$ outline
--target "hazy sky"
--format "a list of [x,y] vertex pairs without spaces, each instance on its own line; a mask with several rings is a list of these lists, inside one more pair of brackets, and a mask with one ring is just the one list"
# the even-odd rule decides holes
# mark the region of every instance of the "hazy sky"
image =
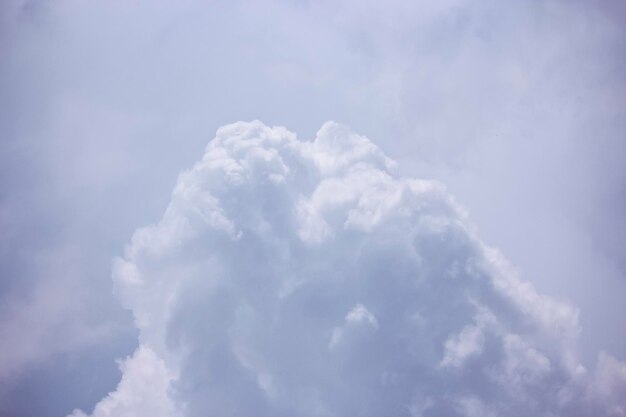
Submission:
[[[467,234],[502,252],[525,282],[578,312],[577,341],[581,364],[590,370],[621,367],[608,359],[596,365],[600,351],[623,361],[626,357],[626,221],[622,211],[626,204],[626,24],[626,8],[618,1],[480,1],[458,0],[422,2],[324,1],[230,1],[5,1],[0,8],[0,413],[10,416],[65,416],[77,407],[87,413],[121,381],[116,360],[133,354],[145,329],[135,324],[137,305],[126,306],[113,294],[112,265],[124,253],[137,229],[163,220],[180,172],[200,160],[218,128],[230,122],[260,120],[268,126],[285,126],[303,140],[312,140],[323,123],[332,119],[369,138],[385,155],[398,163],[392,175],[440,181],[466,213],[445,216],[462,219]],[[338,317],[371,325],[383,334],[383,321],[364,300],[354,300]],[[486,314],[467,317],[470,335],[491,325]],[[349,410],[341,398],[328,397],[329,410]],[[232,194],[254,207],[260,197]],[[479,405],[467,399],[457,407],[476,410]],[[259,255],[240,258],[254,269]],[[155,261],[126,259],[146,269]],[[298,202],[287,199],[283,208],[297,210]],[[287,182],[283,190],[299,190],[298,184]],[[453,334],[454,322],[439,328]],[[141,348],[133,357],[152,357]],[[204,406],[185,396],[191,408]],[[306,183],[312,186],[322,179],[314,176]],[[296,388],[300,378],[286,375]],[[284,229],[299,237],[295,225]],[[193,322],[179,327],[191,333]],[[338,252],[350,242],[342,240]]]

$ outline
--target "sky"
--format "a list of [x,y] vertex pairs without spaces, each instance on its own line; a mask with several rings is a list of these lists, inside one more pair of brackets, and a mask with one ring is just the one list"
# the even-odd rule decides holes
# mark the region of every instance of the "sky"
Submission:
[[[626,371],[626,221],[622,213],[626,203],[626,71],[626,9],[619,0],[514,2],[457,0],[424,2],[278,1],[25,1],[8,0],[0,6],[0,413],[10,417],[83,415],[145,415],[147,403],[156,408],[148,414],[194,416],[206,409],[230,415],[375,415],[403,406],[399,415],[568,415],[575,406],[585,415],[618,415]],[[202,170],[204,160],[244,167],[241,181]],[[235,349],[229,360],[239,373],[214,368],[227,347]],[[434,284],[460,262],[459,285]],[[132,270],[144,277],[145,290],[131,291]],[[317,336],[320,345],[290,346],[293,340]],[[348,281],[307,281],[332,272]],[[146,378],[157,381],[154,392],[138,392]],[[561,400],[536,394],[564,389]],[[231,321],[213,323],[209,317],[233,314]],[[522,406],[513,399],[527,396],[537,401]],[[125,398],[136,398],[133,408],[121,409]],[[188,221],[199,235],[179,228]],[[167,272],[172,285],[158,286]],[[369,255],[354,258],[355,246]],[[374,380],[392,388],[373,389]],[[255,285],[252,270],[264,280]],[[444,306],[428,305],[429,296]]]

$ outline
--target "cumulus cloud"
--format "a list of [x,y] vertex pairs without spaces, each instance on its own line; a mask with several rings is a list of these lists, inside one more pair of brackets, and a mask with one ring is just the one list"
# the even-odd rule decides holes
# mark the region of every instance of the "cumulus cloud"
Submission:
[[[283,127],[268,127],[259,122],[239,122],[220,128],[199,162],[179,176],[168,206],[159,223],[138,229],[112,270],[116,295],[132,311],[139,334],[139,349],[123,363],[120,386],[96,406],[92,416],[355,416],[403,415],[408,416],[619,416],[625,414],[626,363],[602,353],[595,371],[588,371],[578,362],[577,341],[580,330],[575,307],[538,293],[531,285],[521,280],[498,252],[485,246],[468,226],[464,214],[439,182],[401,177],[394,163],[371,141],[332,121],[324,124],[313,141],[300,140]],[[86,415],[77,409],[72,417]]]
[[[167,395],[168,387],[171,376],[163,361],[152,352],[149,347],[140,346],[132,357],[125,360],[120,366],[123,376],[116,391],[111,394],[98,403],[92,415],[96,417],[128,417],[144,415],[155,417],[168,417],[173,415],[173,409]],[[71,416],[76,417],[86,417],[85,413],[76,409]]]

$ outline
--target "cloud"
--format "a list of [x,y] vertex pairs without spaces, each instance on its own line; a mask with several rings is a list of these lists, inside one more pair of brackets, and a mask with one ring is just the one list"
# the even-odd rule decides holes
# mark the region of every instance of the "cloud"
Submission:
[[[0,6],[0,97],[0,294],[0,351],[7,352],[0,370],[0,414],[51,417],[66,414],[75,406],[86,407],[115,387],[118,377],[113,359],[130,354],[135,339],[128,316],[123,316],[110,292],[110,261],[137,226],[158,220],[180,167],[189,166],[205,144],[207,131],[230,120],[258,118],[285,125],[310,138],[323,120],[338,118],[374,138],[387,154],[400,162],[403,175],[441,179],[470,211],[483,239],[500,248],[540,291],[569,298],[581,309],[583,363],[590,369],[601,346],[618,357],[626,357],[626,308],[620,297],[626,290],[624,267],[624,143],[624,10],[614,2],[529,1],[512,4],[495,1],[375,2],[240,1],[217,4],[200,1],[147,1],[5,0]],[[311,220],[302,233],[321,240],[333,234],[318,221],[316,204],[325,204],[320,197],[304,199],[299,207]],[[327,184],[350,189],[353,184]]]
[[[168,386],[171,376],[163,361],[158,357],[147,347],[141,345],[133,356],[120,363],[120,369],[123,375],[116,391],[111,394],[98,403],[92,415],[96,417],[128,417],[146,415],[157,417],[167,417],[173,415],[173,410],[167,395]],[[81,410],[76,410],[70,416],[75,417],[84,417],[86,416]]]
[[[168,206],[159,223],[136,230],[122,257],[115,260],[113,270],[115,293],[133,314],[139,333],[139,349],[122,367],[124,374],[117,390],[97,404],[93,416],[123,415],[224,416],[369,416],[392,415],[421,416],[492,416],[625,415],[626,403],[620,393],[626,382],[626,364],[602,353],[595,372],[589,372],[579,363],[577,342],[580,331],[577,308],[538,293],[530,284],[521,280],[498,252],[485,246],[468,226],[464,214],[441,183],[399,176],[394,162],[369,140],[334,122],[325,123],[313,141],[302,141],[283,127],[268,127],[257,121],[236,123],[220,128],[199,162],[179,176]],[[76,410],[73,417],[86,415]]]

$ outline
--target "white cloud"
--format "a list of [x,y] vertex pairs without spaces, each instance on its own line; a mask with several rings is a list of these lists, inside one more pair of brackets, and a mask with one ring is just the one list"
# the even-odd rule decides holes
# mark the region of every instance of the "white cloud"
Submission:
[[484,332],[487,325],[491,322],[496,322],[493,316],[487,309],[479,309],[472,324],[467,325],[457,334],[449,337],[444,344],[445,352],[444,357],[441,362],[441,366],[461,366],[465,359],[473,355],[482,353],[485,341],[485,336]]
[[[611,0],[592,2],[553,0],[512,2],[459,0],[422,2],[320,1],[241,1],[216,4],[198,0],[154,1],[7,0],[0,2],[0,47],[4,54],[0,70],[0,251],[0,374],[0,414],[50,417],[65,414],[75,405],[85,406],[113,388],[118,380],[113,359],[131,352],[135,336],[110,291],[110,260],[137,226],[160,218],[179,168],[191,164],[206,141],[206,132],[230,120],[257,118],[286,125],[310,137],[322,121],[332,117],[349,123],[378,142],[387,154],[400,162],[404,175],[441,179],[468,208],[485,241],[498,246],[541,292],[568,298],[581,308],[583,360],[590,369],[600,348],[624,358],[626,318],[624,267],[624,144],[624,8]],[[322,193],[302,200],[302,215],[311,219],[301,235],[311,243],[337,235],[324,219],[333,199]],[[366,229],[388,209],[364,197],[346,227]],[[152,249],[167,252],[175,236],[184,241],[187,224],[170,222],[171,234]],[[227,215],[209,207],[199,212],[228,230]],[[59,262],[53,258],[70,246],[75,255]],[[328,187],[351,188],[352,181],[330,181]],[[267,180],[280,182],[285,175],[278,168]],[[380,185],[392,205],[398,194]],[[317,158],[320,168],[334,151],[328,150]],[[257,158],[271,158],[271,150],[261,149]],[[280,290],[287,295],[295,284],[289,281]],[[93,371],[99,373],[97,387],[89,381]],[[449,274],[460,274],[459,263],[450,266]],[[84,385],[69,379],[84,380],[91,390],[75,389]],[[240,181],[236,170],[229,173],[233,182]]]
[[345,325],[337,327],[333,330],[331,338],[328,347],[332,350],[336,348],[346,337],[350,337],[350,333],[359,332],[358,328],[365,328],[367,332],[378,329],[378,323],[374,315],[361,304],[358,304],[349,311],[345,318]]
[[[116,390],[99,402],[91,415],[95,417],[130,417],[139,416],[168,417],[174,415],[174,408],[168,397],[168,388],[171,377],[162,360],[154,354],[149,347],[140,346],[133,356],[120,363],[120,369],[123,374],[122,378]],[[75,410],[70,417],[86,417],[85,413],[79,410]]]
[[166,212],[158,223],[137,230],[124,254],[114,265],[115,291],[135,316],[141,348],[126,364],[119,389],[97,404],[93,416],[119,415],[256,416],[505,415],[509,416],[618,415],[626,407],[619,391],[624,383],[624,363],[603,355],[593,378],[579,364],[577,351],[578,313],[574,307],[540,294],[529,284],[521,281],[498,253],[484,246],[465,224],[464,216],[440,183],[399,177],[394,164],[372,142],[333,122],[325,123],[313,141],[302,141],[284,128],[240,122],[220,128],[201,161],[180,175]]

